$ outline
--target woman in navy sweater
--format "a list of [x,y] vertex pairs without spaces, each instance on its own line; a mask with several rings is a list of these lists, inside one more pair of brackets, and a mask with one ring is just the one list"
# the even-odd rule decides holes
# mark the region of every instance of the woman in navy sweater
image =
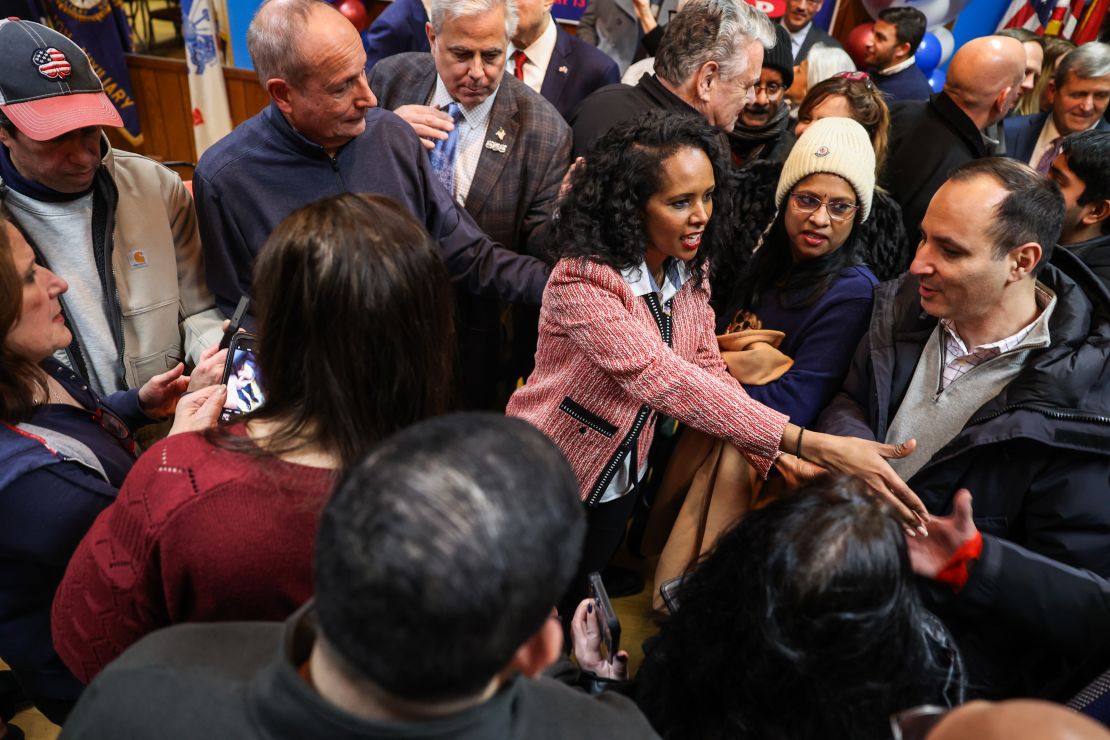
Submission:
[[[181,364],[142,386],[99,399],[80,375],[52,359],[53,352],[69,345],[73,338],[62,314],[59,297],[68,288],[66,282],[35,262],[33,250],[0,208],[0,657],[12,667],[26,694],[49,719],[60,724],[83,688],[54,653],[50,630],[50,603],[75,547],[101,510],[111,503],[137,456],[132,430],[171,415],[189,382]],[[190,396],[188,413],[182,408],[171,433],[213,424],[223,399],[216,385]]]
[[[875,156],[867,131],[850,118],[826,118],[813,122],[797,141],[783,167],[775,194],[776,214],[742,273],[735,294],[741,298],[725,315],[732,318],[730,330],[759,329],[780,331],[785,335],[777,348],[793,362],[778,378],[760,385],[744,385],[751,398],[786,415],[801,427],[810,424],[838,390],[869,321],[876,278],[862,262],[856,227],[869,217],[874,194]],[[657,586],[681,574],[700,555],[708,552],[721,532],[749,509],[762,484],[738,469],[728,449],[722,451],[714,478],[732,482],[709,487],[691,486],[660,558],[654,579]],[[673,457],[681,458],[690,447],[679,447]],[[656,607],[663,608],[662,598],[655,597]]]

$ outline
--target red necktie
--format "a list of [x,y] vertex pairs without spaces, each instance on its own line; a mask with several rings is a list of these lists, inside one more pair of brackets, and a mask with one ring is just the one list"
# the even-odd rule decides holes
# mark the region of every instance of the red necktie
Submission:
[[524,66],[527,60],[527,58],[524,52],[520,50],[516,50],[513,55],[515,60],[515,70],[514,74],[517,79],[523,81],[524,79]]

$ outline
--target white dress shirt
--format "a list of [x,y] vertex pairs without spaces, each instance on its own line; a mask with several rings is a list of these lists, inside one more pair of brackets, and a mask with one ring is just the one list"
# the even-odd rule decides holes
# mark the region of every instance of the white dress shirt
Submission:
[[[526,56],[526,60],[523,70],[524,77],[523,82],[535,92],[540,93],[556,43],[557,37],[556,21],[549,14],[548,24],[544,32],[529,46],[523,50]],[[513,74],[515,67],[514,55],[516,47],[510,44],[506,69],[506,73]]]
[[[459,133],[454,174],[454,196],[459,205],[464,206],[485,142],[490,112],[497,94],[497,89],[480,104],[472,108],[468,109],[460,103],[463,117],[458,125]],[[441,110],[454,101],[448,92],[439,75],[430,105]]]
[[894,75],[907,69],[915,64],[915,55],[911,55],[910,57],[898,63],[879,71],[878,74],[884,76]]
[[812,25],[812,20],[796,32],[792,32],[786,29],[791,41],[792,59],[796,62],[800,50]]

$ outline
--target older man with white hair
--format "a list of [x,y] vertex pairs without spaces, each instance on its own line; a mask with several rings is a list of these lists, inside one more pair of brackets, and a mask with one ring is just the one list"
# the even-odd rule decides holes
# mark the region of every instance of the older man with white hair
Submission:
[[[561,181],[569,164],[572,132],[560,114],[547,100],[505,70],[510,40],[517,24],[515,0],[431,0],[431,19],[426,29],[432,53],[404,53],[382,60],[374,67],[369,82],[382,107],[394,111],[420,134],[428,151],[430,165],[458,203],[492,239],[521,253],[538,253],[538,240],[554,209]],[[460,377],[464,404],[470,408],[497,408],[497,380],[505,381],[504,390],[511,390],[516,377],[527,374],[535,348],[538,314],[530,310],[514,311],[513,351],[519,361],[499,368],[498,358],[502,355],[499,305],[496,300],[461,294],[458,305]]]
[[272,100],[269,107],[241,125],[205,153],[196,170],[194,184],[209,285],[221,309],[230,315],[242,294],[249,292],[253,259],[277,224],[293,210],[326,195],[344,192],[375,193],[395,198],[421,222],[441,247],[447,267],[462,289],[511,301],[539,302],[548,271],[541,261],[497,247],[455,203],[434,173],[412,128],[390,112],[379,109],[366,79],[363,42],[350,22],[330,5],[312,0],[267,0],[258,10],[248,30],[248,47],[260,80]]
[[686,111],[703,115],[713,126],[725,132],[733,129],[754,85],[759,82],[765,49],[771,49],[776,41],[775,31],[768,17],[741,0],[689,0],[667,25],[655,59],[655,75],[642,77],[636,86],[614,85],[603,88],[586,98],[571,119],[575,156],[583,156],[596,140],[611,128],[650,110]]

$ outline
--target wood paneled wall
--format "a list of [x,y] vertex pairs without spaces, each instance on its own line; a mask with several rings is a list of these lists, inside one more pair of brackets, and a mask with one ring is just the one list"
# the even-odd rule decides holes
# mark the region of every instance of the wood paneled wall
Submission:
[[[109,131],[109,137],[115,147],[139,152],[163,161],[177,160],[195,162],[197,158],[192,129],[192,118],[185,61],[138,55],[128,55],[127,60],[144,140],[137,147],[131,144],[115,131]],[[223,68],[233,125],[237,125],[264,108],[268,103],[268,98],[253,71],[230,68]]]

